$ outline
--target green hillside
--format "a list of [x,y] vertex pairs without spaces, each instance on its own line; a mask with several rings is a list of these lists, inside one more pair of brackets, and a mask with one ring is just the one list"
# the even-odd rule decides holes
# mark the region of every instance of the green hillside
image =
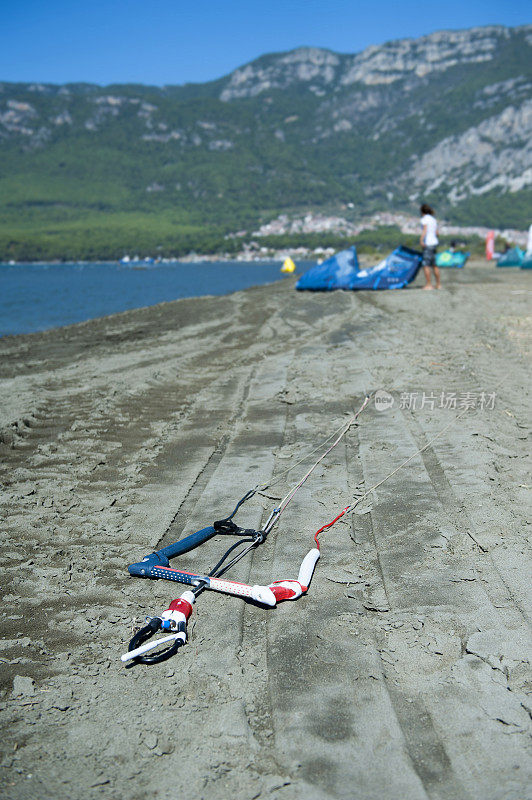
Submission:
[[447,41],[440,35],[384,45],[375,53],[350,56],[309,49],[265,56],[227,77],[209,84],[173,87],[0,84],[0,258],[107,258],[129,253],[179,255],[189,251],[215,252],[236,246],[223,237],[230,231],[249,229],[281,212],[327,209],[336,213],[352,202],[357,216],[384,210],[415,210],[421,198],[436,203],[440,217],[467,224],[526,227],[532,216],[532,191],[522,178],[529,157],[531,86],[530,29],[488,28],[456,33]]

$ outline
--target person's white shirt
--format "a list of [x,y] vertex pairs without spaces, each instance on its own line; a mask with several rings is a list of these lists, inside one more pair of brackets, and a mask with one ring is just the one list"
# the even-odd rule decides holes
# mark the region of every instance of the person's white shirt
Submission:
[[421,225],[426,228],[424,241],[424,245],[428,247],[436,247],[439,242],[437,235],[437,221],[433,215],[425,214],[421,219]]
[[532,254],[532,223],[529,228],[528,234],[527,247],[527,254]]

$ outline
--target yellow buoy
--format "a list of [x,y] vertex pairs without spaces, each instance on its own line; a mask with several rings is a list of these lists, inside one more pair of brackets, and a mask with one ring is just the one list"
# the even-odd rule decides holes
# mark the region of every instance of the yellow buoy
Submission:
[[293,261],[289,256],[285,260],[281,269],[281,272],[286,273],[292,273],[295,271],[296,267],[295,263]]

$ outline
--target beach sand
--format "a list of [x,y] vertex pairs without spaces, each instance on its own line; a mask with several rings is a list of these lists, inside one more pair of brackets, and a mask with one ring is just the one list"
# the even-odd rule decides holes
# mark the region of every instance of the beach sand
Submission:
[[[1,783],[4,798],[173,800],[177,798],[407,800],[515,800],[530,797],[530,548],[527,425],[530,410],[527,378],[532,286],[530,273],[473,262],[463,270],[444,271],[442,292],[420,292],[421,278],[408,291],[316,294],[293,292],[293,279],[223,297],[182,300],[34,335],[1,339],[2,620],[0,712],[3,726]],[[153,550],[226,516],[248,488],[279,474],[336,430],[374,389],[391,391],[395,405],[379,412],[373,403],[301,489],[264,545],[235,567],[230,577],[255,584],[295,576],[315,530],[457,420],[322,538],[322,554],[308,595],[269,610],[209,591],[200,595],[189,623],[190,640],[174,658],[161,665],[124,667],[120,661],[135,627],[162,610],[186,587],[129,577],[126,566]],[[235,520],[243,526],[259,526],[284,492],[312,461],[305,461],[278,484],[245,505]],[[173,562],[187,570],[207,571],[230,541],[216,538]],[[446,403],[454,391],[458,408],[439,408],[442,392]],[[478,404],[457,419],[468,399]]]

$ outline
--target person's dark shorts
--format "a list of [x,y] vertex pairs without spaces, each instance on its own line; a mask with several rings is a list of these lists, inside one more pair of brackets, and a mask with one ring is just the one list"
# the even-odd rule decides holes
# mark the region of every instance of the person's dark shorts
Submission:
[[422,254],[422,265],[425,266],[432,266],[432,267],[436,265],[436,253],[437,247],[423,247]]

